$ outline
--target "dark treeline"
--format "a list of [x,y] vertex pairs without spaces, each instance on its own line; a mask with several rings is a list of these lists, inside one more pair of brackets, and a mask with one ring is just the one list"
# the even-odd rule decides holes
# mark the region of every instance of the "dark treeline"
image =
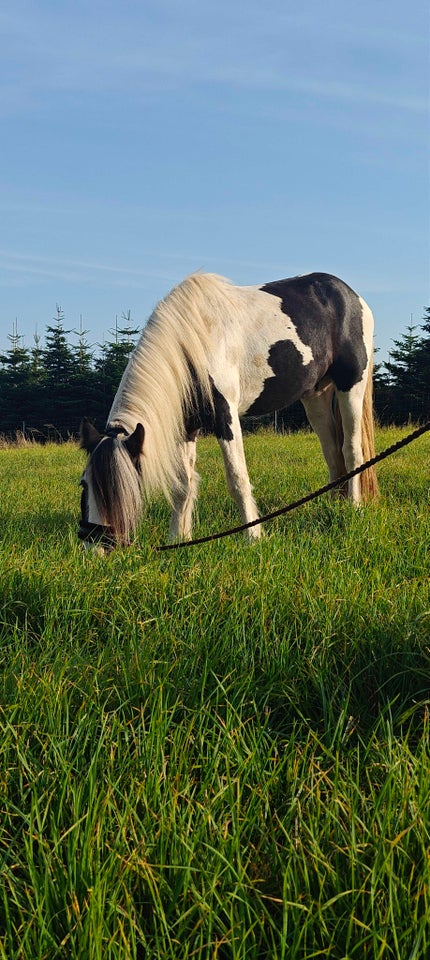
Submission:
[[[0,433],[14,438],[19,432],[38,440],[66,438],[77,435],[82,417],[91,417],[99,428],[103,427],[129,356],[137,340],[139,331],[132,323],[130,314],[123,315],[122,327],[117,323],[111,340],[97,348],[89,344],[87,330],[71,331],[65,329],[62,309],[58,307],[56,317],[47,327],[44,343],[36,333],[32,347],[25,347],[16,327],[9,336],[10,348],[0,355]],[[380,424],[422,422],[430,419],[430,308],[426,308],[421,326],[410,326],[399,340],[394,340],[388,361],[375,365],[375,412]],[[276,427],[282,430],[298,429],[307,423],[301,403],[286,410],[278,412],[275,418]]]
[[89,344],[87,330],[72,331],[65,329],[63,311],[57,306],[57,314],[51,325],[47,326],[44,344],[36,334],[32,348],[24,347],[16,328],[9,336],[10,348],[0,356],[0,433],[11,437],[20,432],[37,440],[66,438],[77,435],[82,417],[88,416],[100,426],[104,425],[123,372],[138,337],[139,330],[132,325],[130,314],[123,315],[123,325],[117,325],[111,333],[112,339],[97,348]]

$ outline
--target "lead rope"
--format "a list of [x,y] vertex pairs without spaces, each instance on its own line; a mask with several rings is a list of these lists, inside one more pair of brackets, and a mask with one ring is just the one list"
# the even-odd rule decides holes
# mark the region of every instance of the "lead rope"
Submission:
[[287,505],[254,520],[216,533],[186,541],[182,541],[169,544],[164,544],[156,547],[157,553],[185,548],[214,541],[246,530],[290,512],[303,505],[342,485],[354,477],[400,450],[430,430],[430,420],[401,440],[391,446],[343,476],[332,481],[314,491]]

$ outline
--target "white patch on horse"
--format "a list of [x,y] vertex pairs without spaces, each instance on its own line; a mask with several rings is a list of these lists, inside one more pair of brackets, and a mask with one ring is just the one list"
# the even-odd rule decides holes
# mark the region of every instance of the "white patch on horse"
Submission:
[[87,485],[87,493],[88,503],[87,501],[88,514],[91,523],[101,525],[104,523],[104,519],[99,510],[96,498],[95,498],[93,490],[91,465],[89,465],[84,472],[81,479],[86,479]]
[[366,368],[363,372],[363,378],[366,377],[369,368],[369,364],[372,360],[373,354],[373,345],[374,323],[373,313],[364,299],[359,296],[359,300],[362,310],[363,341],[366,347],[368,359],[368,363]]
[[[246,353],[244,360],[240,386],[239,415],[243,415],[263,391],[265,381],[273,376],[273,369],[269,362],[270,350],[274,343],[281,341],[288,341],[295,347],[303,365],[308,366],[314,358],[311,348],[302,341],[292,319],[283,312],[281,297],[271,297],[270,323],[268,323],[268,297],[258,286],[240,288],[245,295],[244,310],[248,320],[248,329],[246,332],[249,336],[244,343]],[[249,352],[250,341],[252,345],[251,353]]]

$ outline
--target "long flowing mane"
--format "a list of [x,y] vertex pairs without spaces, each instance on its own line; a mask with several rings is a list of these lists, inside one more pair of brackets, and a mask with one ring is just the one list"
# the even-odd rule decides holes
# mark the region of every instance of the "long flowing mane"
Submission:
[[225,308],[235,303],[237,312],[237,293],[229,281],[212,274],[193,274],[170,292],[156,307],[148,321],[123,375],[109,415],[108,427],[122,426],[131,433],[139,420],[145,426],[145,441],[141,467],[144,492],[148,493],[155,488],[161,488],[169,499],[177,478],[177,446],[184,436],[184,413],[192,401],[197,380],[202,399],[211,402],[212,394],[208,370],[208,357],[214,337],[219,339],[220,323],[228,322],[229,310]]

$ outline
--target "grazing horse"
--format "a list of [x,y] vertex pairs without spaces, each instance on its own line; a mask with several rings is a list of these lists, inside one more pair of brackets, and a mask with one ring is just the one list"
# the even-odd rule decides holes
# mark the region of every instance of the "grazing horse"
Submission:
[[[141,516],[143,494],[160,488],[172,505],[170,539],[190,539],[192,532],[192,509],[197,492],[196,437],[201,428],[214,433],[222,450],[229,493],[237,504],[244,524],[259,518],[245,462],[240,417],[265,415],[301,399],[309,421],[319,438],[332,481],[374,456],[372,396],[373,318],[370,308],[346,283],[329,274],[315,273],[255,286],[238,287],[217,275],[196,273],[185,279],[156,306],[124,371],[103,435],[86,420],[81,423],[81,445],[90,456],[82,477],[80,537],[86,544],[129,544]],[[377,495],[377,482],[373,468],[349,480],[348,493],[353,504]],[[259,524],[247,530],[250,539],[260,537]]]

